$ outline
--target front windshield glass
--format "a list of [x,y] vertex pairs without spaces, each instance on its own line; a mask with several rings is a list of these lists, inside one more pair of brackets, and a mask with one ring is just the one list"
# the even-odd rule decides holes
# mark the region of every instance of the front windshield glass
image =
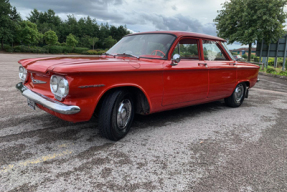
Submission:
[[226,51],[229,55],[231,58],[231,59],[235,61],[235,59],[229,50],[225,42],[222,42],[222,44]]
[[124,54],[128,56],[144,57],[151,58],[159,58],[157,59],[167,58],[167,55],[170,48],[172,44],[176,37],[172,35],[168,34],[141,34],[137,35],[132,35],[124,37],[116,44],[110,49],[107,52],[107,54],[117,55],[121,55]]

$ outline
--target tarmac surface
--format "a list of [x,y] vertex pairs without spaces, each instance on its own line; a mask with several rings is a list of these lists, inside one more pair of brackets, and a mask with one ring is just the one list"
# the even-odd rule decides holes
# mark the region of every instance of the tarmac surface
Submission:
[[255,87],[250,90],[249,96],[239,108],[232,108],[226,107],[223,101],[219,101],[145,116],[137,116],[130,132],[125,138],[117,142],[112,142],[100,137],[98,133],[97,124],[95,118],[89,122],[73,124],[57,118],[38,109],[34,111],[27,106],[27,101],[15,88],[15,84],[19,82],[17,61],[24,58],[39,57],[44,55],[26,54],[0,54],[0,191],[150,191],[191,191],[214,192],[237,191],[241,192],[262,191],[287,191],[287,81],[281,79],[259,75],[261,80]]

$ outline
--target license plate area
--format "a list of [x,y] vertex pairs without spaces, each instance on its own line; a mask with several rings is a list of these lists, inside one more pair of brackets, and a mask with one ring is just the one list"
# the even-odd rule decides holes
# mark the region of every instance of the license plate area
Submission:
[[27,99],[27,103],[29,107],[31,107],[34,111],[35,109],[35,102],[29,99]]

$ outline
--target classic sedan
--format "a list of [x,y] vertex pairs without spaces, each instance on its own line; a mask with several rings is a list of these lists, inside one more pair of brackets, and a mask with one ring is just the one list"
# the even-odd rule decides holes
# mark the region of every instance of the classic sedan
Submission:
[[28,105],[33,108],[37,107],[64,120],[75,122],[89,121],[93,115],[97,115],[100,134],[105,138],[116,141],[124,137],[129,131],[133,122],[134,114],[140,114],[145,115],[157,112],[179,108],[224,99],[227,105],[231,107],[239,107],[248,95],[249,90],[257,82],[259,67],[255,65],[236,61],[226,47],[225,40],[217,37],[195,33],[171,31],[158,31],[151,32],[131,34],[124,37],[103,55],[99,57],[63,57],[26,59],[20,60],[19,75],[21,82],[15,86],[28,101]]

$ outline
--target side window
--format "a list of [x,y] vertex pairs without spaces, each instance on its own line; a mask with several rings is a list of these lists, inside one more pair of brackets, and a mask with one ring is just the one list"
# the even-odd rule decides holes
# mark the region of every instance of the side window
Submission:
[[175,54],[180,54],[181,58],[182,59],[186,59],[199,60],[198,47],[198,40],[192,39],[182,39],[178,44],[174,50],[172,56]]
[[215,41],[203,40],[203,44],[204,58],[206,60],[212,61],[217,60],[227,60],[223,53],[220,49],[218,43]]

